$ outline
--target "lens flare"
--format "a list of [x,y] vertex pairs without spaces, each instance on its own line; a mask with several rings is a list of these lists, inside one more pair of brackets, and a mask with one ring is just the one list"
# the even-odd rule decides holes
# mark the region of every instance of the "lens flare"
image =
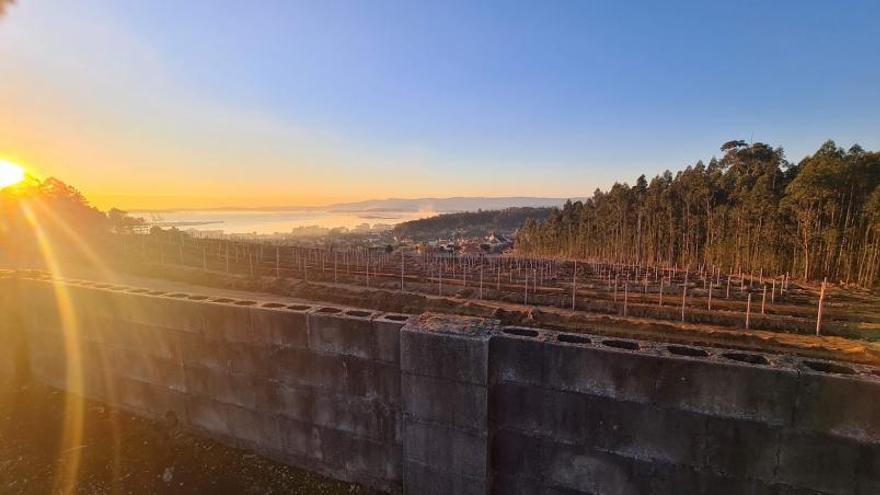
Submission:
[[5,160],[0,159],[0,189],[2,189],[16,184],[24,180],[25,174],[24,170],[21,166]]

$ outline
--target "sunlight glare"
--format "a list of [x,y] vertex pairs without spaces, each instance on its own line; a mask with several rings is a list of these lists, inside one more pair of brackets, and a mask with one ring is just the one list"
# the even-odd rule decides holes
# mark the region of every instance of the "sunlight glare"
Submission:
[[22,181],[25,175],[24,169],[20,166],[8,161],[0,159],[0,189],[2,189],[16,184]]

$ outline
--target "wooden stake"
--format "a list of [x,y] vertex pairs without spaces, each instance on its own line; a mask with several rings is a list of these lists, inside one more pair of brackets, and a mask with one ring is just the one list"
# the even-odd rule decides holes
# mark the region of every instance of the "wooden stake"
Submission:
[[823,304],[824,300],[827,278],[826,276],[823,280],[820,291],[817,316],[816,333],[818,337],[821,333],[821,324],[823,309]]
[[713,280],[710,278],[708,290],[708,297],[707,310],[711,310],[712,295],[713,289]]
[[751,305],[752,295],[751,290],[748,294],[747,299],[746,317],[745,322],[745,329],[749,330],[750,322],[750,309]]
[[683,291],[682,292],[681,320],[683,323],[685,320],[686,303],[687,287],[687,283],[688,275],[686,271],[685,275],[684,282],[682,286]]
[[766,302],[767,288],[766,283],[763,287],[762,299],[761,308],[761,314],[764,315],[765,313],[765,306]]
[[664,289],[664,285],[665,277],[661,277],[660,280],[659,302],[658,306],[662,307],[663,303]]

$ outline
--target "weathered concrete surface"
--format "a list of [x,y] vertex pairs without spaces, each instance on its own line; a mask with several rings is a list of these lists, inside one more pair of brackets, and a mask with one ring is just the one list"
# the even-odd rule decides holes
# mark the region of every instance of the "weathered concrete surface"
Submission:
[[386,490],[423,493],[880,493],[880,369],[868,366],[766,354],[500,326],[496,320],[431,314],[411,317],[346,307],[198,295],[194,289],[168,293],[149,289],[22,277],[0,277],[1,338],[0,359],[19,363],[0,370],[25,370],[41,381],[151,417],[174,416],[187,427],[217,439],[295,465]]
[[401,355],[403,418],[404,487],[408,493],[487,493],[491,488],[489,460],[488,387],[489,341],[497,329],[497,322],[479,318],[459,317],[427,313],[404,328],[401,335]]
[[[399,332],[409,316],[319,305],[285,304],[93,284],[18,278],[13,289],[5,279],[2,294],[21,298],[22,323],[4,325],[4,334],[26,335],[33,347],[26,354],[32,374],[43,382],[147,416],[161,418],[173,416],[189,428],[228,444],[252,450],[281,461],[389,491],[400,490],[401,474]],[[16,326],[24,332],[6,331]],[[7,297],[1,303],[8,308]]]
[[503,492],[559,491],[575,493],[876,493],[880,476],[877,461],[880,419],[880,386],[875,368],[697,347],[667,346],[643,342],[540,332],[511,334],[503,332],[492,340],[490,418],[493,424],[492,457],[495,488]]

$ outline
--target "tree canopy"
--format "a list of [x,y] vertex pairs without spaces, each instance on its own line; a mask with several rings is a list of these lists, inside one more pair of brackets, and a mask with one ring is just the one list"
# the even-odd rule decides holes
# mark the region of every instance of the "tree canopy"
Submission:
[[639,176],[634,186],[617,182],[607,191],[596,190],[587,201],[569,202],[543,222],[527,220],[517,240],[517,249],[526,254],[592,257],[628,263],[690,267],[714,267],[731,272],[778,274],[788,272],[810,279],[825,277],[866,285],[876,285],[880,260],[880,152],[867,152],[857,145],[845,151],[831,140],[795,165],[784,158],[783,149],[734,139],[722,145],[723,156],[706,164],[700,161],[673,175],[669,170],[649,180]]

